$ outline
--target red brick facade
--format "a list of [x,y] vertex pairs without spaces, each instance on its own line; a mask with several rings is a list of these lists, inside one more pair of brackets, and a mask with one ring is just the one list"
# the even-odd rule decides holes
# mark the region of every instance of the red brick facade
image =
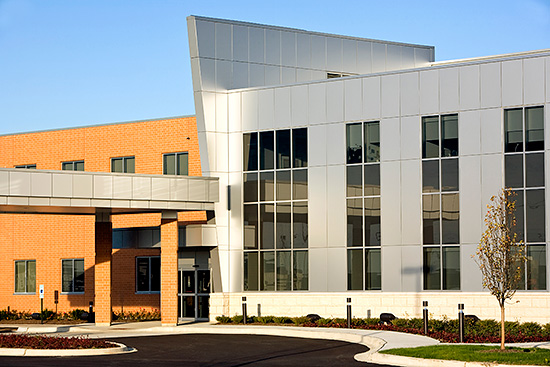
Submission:
[[[0,214],[0,272],[4,281],[0,283],[0,309],[10,308],[20,311],[39,312],[38,284],[45,284],[44,308],[55,309],[54,290],[60,291],[58,311],[66,311],[76,308],[87,309],[89,302],[94,300],[94,265],[96,257],[109,256],[95,247],[95,220],[94,216],[66,215],[52,215]],[[201,176],[201,171],[196,121],[194,116],[159,120],[136,122],[12,135],[0,136],[0,167],[12,168],[17,165],[36,164],[37,169],[60,170],[62,162],[84,160],[86,171],[110,172],[111,157],[135,156],[135,173],[152,174],[162,174],[163,153],[189,152],[189,176]],[[160,249],[119,249],[111,251],[112,265],[112,306],[115,311],[121,310],[158,309],[160,305],[160,294],[136,294],[136,256],[160,256]],[[61,294],[61,259],[84,259],[85,275],[85,294]],[[29,295],[15,294],[15,260],[36,260],[36,294]],[[161,214],[111,216],[113,228],[161,226]],[[178,219],[179,223],[205,223],[205,212],[179,213]],[[174,278],[177,283],[177,263]]]

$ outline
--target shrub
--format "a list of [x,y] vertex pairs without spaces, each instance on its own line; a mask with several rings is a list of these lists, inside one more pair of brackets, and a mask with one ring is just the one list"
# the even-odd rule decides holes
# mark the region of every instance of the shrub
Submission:
[[218,316],[216,317],[216,321],[223,324],[231,323],[232,321],[231,317],[229,317],[222,315],[223,316]]
[[332,320],[333,319],[326,318],[322,318],[316,321],[316,325],[321,326],[327,326],[331,324]]
[[274,323],[281,324],[292,323],[292,321],[289,317],[281,316],[275,316],[273,317]]
[[473,328],[472,332],[474,335],[485,336],[495,335],[499,335],[501,326],[500,323],[494,320],[481,320],[476,323],[475,328]]
[[310,322],[310,320],[309,318],[305,316],[300,316],[302,317],[295,317],[291,319],[292,321],[295,325],[302,325]]
[[161,317],[159,309],[152,309],[149,311],[140,308],[138,311],[119,311],[121,312],[115,311],[113,313],[113,320],[128,321],[143,321],[160,320]]
[[543,331],[542,327],[537,323],[533,322],[525,322],[519,326],[519,331],[523,334],[527,336],[530,336],[541,335]]
[[257,321],[262,324],[274,323],[274,317],[272,316],[259,316],[258,318],[257,316]]
[[67,313],[69,318],[72,320],[80,320],[83,313],[86,312],[85,310],[81,309],[74,309]]
[[370,326],[374,325],[378,325],[380,321],[380,319],[378,318],[365,318],[367,319],[363,319],[365,323],[365,325]]
[[361,327],[366,325],[366,323],[364,319],[358,318],[352,318],[351,321],[351,325],[357,327]]
[[236,315],[231,318],[232,322],[237,324],[242,323],[243,323],[243,316],[241,315]]

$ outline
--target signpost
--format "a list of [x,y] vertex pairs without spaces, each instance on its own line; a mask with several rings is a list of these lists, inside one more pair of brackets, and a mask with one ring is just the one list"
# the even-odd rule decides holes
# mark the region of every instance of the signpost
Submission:
[[40,306],[40,311],[41,309],[40,315],[41,325],[43,322],[43,310],[44,292],[44,285],[40,285],[39,288]]

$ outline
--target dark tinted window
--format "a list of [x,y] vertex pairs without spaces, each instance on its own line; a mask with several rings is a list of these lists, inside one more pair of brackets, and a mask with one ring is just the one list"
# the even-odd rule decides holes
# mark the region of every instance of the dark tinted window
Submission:
[[441,150],[441,156],[443,157],[458,156],[458,115],[447,115],[445,116],[441,116],[441,141],[442,145]]
[[260,170],[273,169],[274,167],[274,132],[272,131],[260,132]]
[[248,134],[243,134],[243,155],[244,159],[243,164],[243,170],[246,171],[258,170],[258,138],[257,133],[252,133]]
[[442,178],[441,176],[442,184],[442,191],[459,191],[458,163],[458,159],[442,159],[441,162]]
[[531,151],[544,150],[544,107],[534,107],[530,108],[525,108],[525,125],[526,131],[525,135],[526,143],[526,151]]
[[429,161],[422,161],[422,178],[423,192],[435,192],[439,191],[439,160],[431,160]]
[[544,186],[544,153],[537,153],[533,154],[525,154],[526,166],[526,187],[539,187]]
[[303,167],[307,167],[308,163],[308,154],[307,131],[306,127],[301,129],[296,129],[292,130],[292,134],[293,146],[292,145],[293,153],[293,167],[296,168]]
[[513,155],[505,155],[505,186],[512,188],[523,188],[523,154],[515,154]]
[[521,152],[523,149],[523,132],[522,113],[522,109],[514,109],[510,110],[504,110],[505,128],[505,152]]
[[434,116],[432,117],[425,117],[422,119],[423,123],[423,158],[434,158],[439,157],[439,116]]
[[347,163],[349,164],[362,162],[362,128],[361,124],[347,124],[346,127],[346,141]]
[[370,165],[365,165],[364,170],[364,196],[380,195],[380,165],[378,164]]
[[545,206],[544,189],[540,190],[526,190],[526,212],[527,234],[527,242],[545,242]]
[[276,132],[276,142],[277,146],[276,147],[277,155],[276,162],[277,164],[276,169],[286,168],[290,168],[291,167],[290,130],[282,130]]

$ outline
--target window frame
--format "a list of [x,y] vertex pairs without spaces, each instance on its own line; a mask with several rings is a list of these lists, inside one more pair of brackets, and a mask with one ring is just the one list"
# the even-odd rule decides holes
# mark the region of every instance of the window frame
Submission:
[[33,164],[27,164],[19,165],[15,165],[14,168],[19,169],[37,169],[37,164],[35,163]]
[[[68,259],[61,259],[61,294],[84,294],[85,292],[85,263],[84,258],[70,258]],[[82,291],[75,291],[74,288],[74,279],[76,278],[75,273],[75,261],[82,261],[84,282]],[[64,291],[63,288],[64,284],[63,273],[64,268],[62,263],[66,261],[71,261],[72,266],[72,277],[71,288],[73,288],[69,291]]]
[[[362,214],[353,216],[355,220],[359,219],[361,230],[352,235],[351,241],[346,230],[346,257],[347,291],[365,291],[378,292],[382,291],[382,267],[381,255],[382,251],[381,230],[381,207],[380,154],[381,150],[380,133],[380,120],[364,121],[346,123],[346,129],[345,185],[346,189],[346,223],[350,224],[350,209]],[[374,234],[367,229],[368,218],[378,218],[379,232]],[[377,183],[367,190],[368,184],[373,182],[367,179],[367,171],[375,176]],[[372,265],[368,260],[372,258],[376,253],[378,263]],[[371,243],[367,238],[368,233],[375,237],[375,242]],[[359,273],[359,267],[361,272],[360,277],[354,277],[355,272]],[[378,215],[366,215],[370,212],[378,212]],[[375,203],[379,206],[370,206],[366,203]],[[349,182],[352,177],[359,181]],[[374,272],[379,269],[379,274]],[[377,151],[372,147],[378,147]]]
[[[460,253],[461,253],[460,236],[460,167],[459,136],[460,126],[458,113],[449,113],[437,115],[420,116],[421,132],[421,216],[422,221],[421,230],[422,258],[422,291],[461,291],[462,285]],[[456,195],[458,199],[458,218],[457,243],[445,243],[444,236],[444,208],[443,203],[445,194],[449,199],[452,195]],[[425,199],[435,198],[436,196],[438,200],[438,222],[437,243],[425,243]],[[458,274],[458,289],[445,288],[445,278],[446,270],[444,258],[444,248],[458,248],[459,269]],[[426,279],[431,273],[425,271],[430,267],[425,262],[425,255],[429,249],[438,249],[439,259],[439,288],[427,288]],[[444,133],[445,128],[444,123],[448,121],[452,121],[456,116],[457,148],[456,152],[451,150],[451,154],[445,154]],[[451,163],[456,160],[456,187],[450,190],[443,187],[444,179],[444,162]],[[429,162],[437,162],[437,183],[438,187],[431,187],[425,186],[425,168],[432,163]],[[428,142],[433,144],[434,139],[428,139],[429,135],[426,127],[426,123],[434,123],[437,117],[437,155],[432,155],[435,152],[434,147],[428,149]]]
[[[111,160],[111,173],[135,173],[135,156],[124,156],[120,157],[112,157]],[[114,162],[118,160],[122,160],[122,172],[118,172],[113,170],[114,168]],[[134,161],[134,172],[127,172],[127,163],[129,159],[133,159]]]
[[[14,295],[32,295],[36,294],[36,264],[36,260],[15,260],[14,263]],[[21,292],[17,291],[17,263],[21,263],[22,262],[26,263],[25,264],[25,291]],[[35,272],[34,276],[35,278],[35,287],[34,291],[30,291],[27,289],[28,281],[27,279],[28,275],[28,264],[32,262],[35,264],[34,272]]]
[[[242,197],[247,199],[242,203],[243,273],[242,287],[244,292],[289,292],[309,290],[310,271],[309,266],[309,238],[304,237],[302,243],[293,237],[298,233],[306,233],[303,229],[303,216],[307,217],[307,235],[309,235],[309,199],[306,194],[309,183],[309,163],[308,138],[309,132],[307,127],[287,128],[242,133],[243,144],[242,161]],[[288,245],[280,246],[278,232],[288,236]],[[273,221],[262,222],[262,213]],[[288,155],[278,154],[281,146]],[[279,211],[279,208],[288,208],[288,213]],[[288,225],[287,229],[280,230],[280,225]],[[279,215],[286,215],[285,220],[281,221]],[[305,259],[307,268],[302,268]],[[267,238],[268,246],[264,242]]]
[[[159,278],[161,277],[161,273],[160,260],[161,256],[157,255],[153,255],[149,256],[136,256],[135,259],[135,294],[161,294],[160,287],[158,291],[152,291],[151,288],[152,281],[151,270],[152,268],[151,263],[151,259],[155,258],[159,259]],[[139,259],[148,259],[148,291],[142,291],[138,290],[139,281],[138,279],[139,275],[138,268],[138,263]]]
[[[72,171],[81,172],[85,171],[84,160],[75,160],[73,161],[65,161],[61,162],[61,169],[65,171]],[[83,167],[83,169],[81,170],[77,170],[75,165],[79,163],[82,163]],[[67,165],[70,164],[72,168],[70,169],[64,169],[65,165]]]
[[[545,147],[545,105],[533,105],[503,109],[503,128],[504,132],[503,147],[504,162],[503,187],[509,187],[521,200],[521,219],[522,229],[521,227],[522,240],[526,248],[526,256],[528,257],[522,265],[522,282],[518,286],[518,292],[547,292],[549,287],[548,262],[545,262],[545,270],[544,275],[545,289],[530,289],[532,283],[529,277],[530,271],[530,263],[529,254],[532,249],[540,246],[544,246],[545,254],[545,260],[548,255],[548,234],[546,230],[546,201],[542,211],[544,218],[544,239],[541,241],[529,241],[528,225],[527,221],[528,217],[528,196],[529,192],[543,191],[543,196],[546,197],[546,161],[547,159]],[[542,109],[542,149],[533,149],[529,146],[527,124],[528,110]],[[512,133],[520,134],[519,130],[512,130],[507,128],[509,119],[508,113],[512,114],[515,110],[521,117],[521,149],[516,149],[512,150],[508,149],[508,133]],[[528,171],[529,169],[528,160],[538,155],[542,155],[543,180],[542,185],[529,185],[528,180]],[[513,184],[514,187],[507,185],[507,172],[510,173],[506,168],[508,162],[511,162],[516,156],[521,164],[521,185]],[[516,220],[518,217],[517,212],[518,210],[516,207]],[[512,178],[512,174],[508,177]]]
[[[174,156],[174,166],[175,164],[174,170],[175,174],[172,175],[183,176],[189,176],[189,152],[187,151],[181,151],[183,152],[163,153],[162,158],[163,173],[164,175],[168,175],[168,173],[166,173],[167,168],[165,162],[166,157],[170,156]],[[187,158],[186,173],[180,173],[179,170],[180,165],[179,167],[178,161],[179,157],[183,157],[181,156],[186,156]]]

